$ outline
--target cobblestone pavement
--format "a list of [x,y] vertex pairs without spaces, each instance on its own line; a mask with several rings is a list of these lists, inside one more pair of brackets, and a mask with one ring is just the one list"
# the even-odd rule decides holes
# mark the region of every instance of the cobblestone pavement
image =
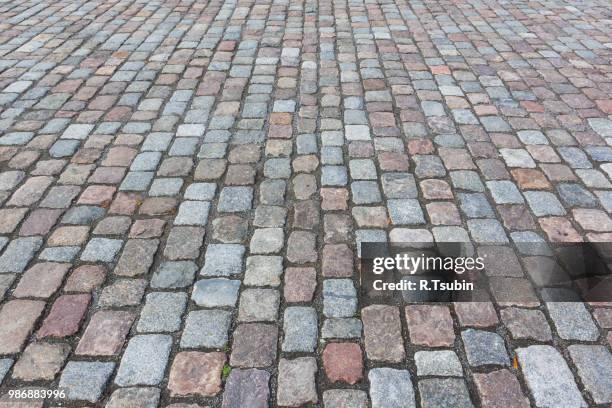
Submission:
[[[603,1],[318,0],[29,1],[1,0],[0,17],[0,407],[38,407],[43,401],[16,402],[7,393],[28,388],[65,390],[67,399],[44,406],[173,407],[246,407],[314,405],[328,407],[574,407],[612,404],[612,304],[544,303],[538,296],[510,306],[497,302],[449,304],[367,305],[357,295],[357,243],[377,241],[470,241],[479,244],[549,241],[612,241],[612,35],[610,2]],[[494,258],[521,271],[528,264],[489,245]],[[511,277],[500,276],[499,287],[511,287]]]

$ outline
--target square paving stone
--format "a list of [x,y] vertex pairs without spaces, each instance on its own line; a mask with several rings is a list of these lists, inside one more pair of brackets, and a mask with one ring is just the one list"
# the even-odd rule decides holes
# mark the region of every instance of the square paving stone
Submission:
[[537,217],[552,215],[565,215],[566,211],[554,194],[542,191],[524,191],[524,195],[530,207]]
[[487,373],[474,373],[474,381],[478,390],[483,406],[491,407],[502,406],[522,408],[526,408],[530,406],[529,401],[523,394],[520,384],[515,376],[509,370],[504,369]]
[[70,347],[66,344],[32,343],[25,349],[22,355],[13,368],[13,378],[20,379],[26,381],[44,380],[51,381],[61,369],[70,351]]
[[225,354],[220,352],[215,352],[207,353],[192,351],[181,352],[175,356],[169,375],[168,388],[172,396],[183,396],[194,395],[208,397],[218,394],[221,390],[222,383],[221,380],[222,370],[226,360]]
[[238,315],[238,321],[250,322],[259,321],[276,321],[278,316],[278,310],[280,302],[280,295],[277,289],[246,289],[241,294]]
[[417,198],[418,194],[415,180],[413,175],[408,173],[383,173],[381,179],[384,193],[387,198]]
[[462,332],[462,338],[468,361],[471,366],[494,365],[509,365],[510,361],[507,353],[503,339],[496,333],[471,329]]
[[42,245],[42,237],[28,237],[26,238],[18,238],[11,241],[0,258],[0,273],[21,273],[25,268],[36,252]]
[[496,220],[482,219],[473,219],[467,221],[470,233],[475,241],[481,243],[505,243],[509,242],[502,225]]
[[485,195],[481,193],[457,193],[459,200],[461,210],[470,218],[493,218],[495,214]]
[[530,339],[544,342],[552,340],[550,327],[543,313],[538,310],[534,310],[510,307],[502,309],[500,313],[503,322],[513,338],[518,340],[523,339]]
[[377,184],[375,181],[356,181],[351,184],[352,201],[356,204],[369,204],[376,203],[380,202],[382,198]]
[[486,183],[493,197],[494,201],[498,204],[520,204],[524,202],[524,200],[518,189],[514,183],[510,181],[506,180],[501,180],[499,181],[489,181]]
[[183,184],[183,180],[179,178],[159,178],[154,180],[149,190],[149,196],[174,196],[178,195]]
[[374,368],[369,371],[368,376],[370,384],[370,393],[372,408],[416,408],[415,394],[409,371],[390,368]]
[[222,408],[228,408],[248,406],[255,408],[264,408],[268,406],[269,402],[269,385],[270,375],[267,371],[256,369],[233,369],[227,379],[223,395]]
[[314,352],[316,347],[318,330],[317,325],[317,314],[315,309],[311,307],[304,307],[296,306],[286,308],[283,319],[283,331],[284,335],[283,339],[282,348],[283,352]]
[[195,259],[199,256],[204,237],[205,232],[204,228],[196,227],[173,227],[167,239],[164,251],[164,256],[172,260]]
[[81,255],[81,260],[91,262],[112,262],[115,258],[123,244],[123,241],[119,240],[104,238],[92,238],[87,245]]
[[149,335],[138,335],[131,338],[121,360],[121,362],[114,381],[118,386],[145,385],[157,385],[162,381],[168,360],[172,343],[172,338],[168,335],[153,334]]
[[573,376],[566,362],[558,351],[550,345],[533,345],[516,349],[519,364],[527,385],[533,396],[537,406],[563,406],[586,407],[587,405],[576,384]]
[[357,294],[352,280],[346,279],[328,279],[323,282],[323,312],[326,317],[352,317],[356,311],[357,305]]
[[343,407],[348,408],[368,408],[368,400],[367,393],[361,390],[343,389],[330,389],[323,392],[323,406],[331,408],[339,408]]
[[204,279],[196,282],[192,295],[192,299],[197,305],[205,307],[235,306],[238,295],[238,290],[240,286],[240,281],[221,278],[215,278],[213,279]]
[[188,200],[212,200],[215,194],[217,186],[213,183],[193,183],[188,186],[185,191],[184,197]]
[[115,363],[109,362],[84,362],[70,361],[65,367],[62,373],[59,383],[59,387],[66,390],[67,399],[72,400],[82,400],[94,403],[99,400],[115,367]]
[[575,344],[568,347],[569,354],[573,362],[577,368],[579,377],[596,404],[607,404],[612,403],[612,379],[610,375],[612,371],[612,355],[609,350],[603,346],[597,345],[583,345]]
[[424,408],[450,407],[463,408],[471,408],[474,406],[471,401],[464,379],[424,379],[419,381],[418,387],[421,400],[421,406]]
[[243,259],[245,251],[245,247],[243,245],[233,244],[209,244],[206,251],[204,267],[203,267],[199,275],[208,276],[228,276],[242,273],[243,269]]
[[182,288],[190,286],[193,282],[197,270],[197,266],[194,262],[188,261],[167,261],[160,264],[160,265],[151,278],[151,287],[167,289]]
[[414,358],[417,369],[417,376],[442,376],[463,377],[463,370],[460,362],[455,352],[451,350],[441,350],[439,351],[419,351],[415,353]]
[[555,328],[559,336],[564,339],[569,340],[595,341],[599,336],[599,332],[590,314],[582,303],[574,302],[546,302],[546,306]]
[[440,305],[410,305],[405,308],[405,312],[409,336],[412,343],[429,347],[445,347],[453,346],[455,340],[455,336],[453,326],[453,321],[448,307]]
[[207,224],[210,207],[210,202],[192,201],[184,201],[179,205],[178,213],[174,221],[174,225],[197,225],[204,226]]
[[152,263],[160,241],[156,239],[147,240],[141,239],[131,239],[126,242],[123,252],[113,272],[117,275],[124,276],[135,276],[147,274]]
[[347,169],[343,166],[335,166],[327,165],[322,167],[321,182],[322,186],[345,186],[348,180]]
[[318,396],[316,391],[315,376],[317,369],[317,365],[316,360],[312,357],[300,357],[292,360],[286,359],[281,359],[279,363],[279,368],[277,394],[277,400],[279,405],[284,406],[299,406],[308,403],[318,403]]
[[185,309],[187,302],[187,293],[158,292],[148,293],[144,306],[141,311],[140,318],[137,325],[138,332],[174,332],[180,329],[181,323],[181,317]]
[[232,351],[230,359],[230,364],[234,367],[243,367],[247,368],[254,367],[267,367],[273,365],[276,358],[276,354],[278,337],[278,329],[276,325],[259,323],[245,323],[238,325],[233,334],[234,340],[232,346]]
[[423,211],[417,199],[393,199],[387,201],[388,210],[391,220],[394,225],[411,225],[424,224],[425,222]]
[[102,291],[98,302],[98,306],[103,307],[132,306],[139,305],[144,293],[147,283],[144,279],[120,279],[105,287]]
[[361,309],[361,316],[363,323],[363,333],[365,349],[368,359],[375,361],[382,361],[396,363],[403,361],[405,357],[404,344],[401,331],[401,325],[399,309],[395,306],[379,305],[371,305]]
[[250,187],[224,187],[221,191],[217,209],[221,212],[241,212],[250,210],[253,197],[253,189]]
[[255,230],[251,239],[250,248],[251,253],[256,254],[269,254],[278,252],[282,249],[284,241],[284,233],[282,228],[261,228]]
[[99,311],[93,315],[79,342],[75,352],[78,355],[105,356],[110,356],[119,354],[124,344],[125,340],[134,321],[135,317],[132,312],[122,311]]
[[157,407],[159,403],[161,391],[157,388],[149,387],[131,387],[127,388],[120,388],[113,392],[104,408],[122,408],[130,406],[134,404],[138,404],[138,406],[145,408],[150,408]]
[[222,310],[198,310],[188,313],[185,324],[180,343],[181,348],[224,348],[228,341],[228,333],[231,321],[231,312]]
[[246,269],[244,281],[245,284],[251,286],[279,286],[281,282],[280,277],[283,271],[282,261],[282,257],[278,256],[261,256],[257,255],[248,257],[246,261]]

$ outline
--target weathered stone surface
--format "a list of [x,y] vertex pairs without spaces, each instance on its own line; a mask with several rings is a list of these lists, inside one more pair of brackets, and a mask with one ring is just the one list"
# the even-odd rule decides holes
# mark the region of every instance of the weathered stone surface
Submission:
[[610,374],[612,371],[612,355],[609,350],[603,346],[597,345],[569,345],[568,350],[572,361],[577,368],[579,377],[596,404],[601,404],[612,403],[612,378]]
[[333,389],[331,390],[327,390],[323,392],[323,405],[327,408],[364,408],[368,407],[368,399],[367,395],[364,391],[344,389]]
[[409,408],[416,407],[415,395],[410,375],[408,371],[389,368],[374,368],[369,371],[368,376],[370,384],[370,395],[372,408],[380,408],[384,407],[399,408]]
[[276,357],[276,351],[278,335],[278,330],[275,325],[259,323],[247,323],[238,325],[234,332],[234,341],[232,347],[232,352],[230,358],[230,363],[232,366],[245,367],[266,367],[272,365]]
[[231,312],[222,310],[197,310],[189,313],[187,317],[181,338],[180,344],[182,348],[222,348],[228,343],[228,332],[231,321]]
[[398,307],[378,305],[373,305],[362,309],[361,314],[363,324],[365,349],[368,359],[373,360],[389,362],[401,362],[405,357],[404,345],[402,337],[399,311]]
[[292,360],[286,359],[281,359],[279,363],[277,395],[277,401],[280,406],[299,406],[308,403],[318,403],[318,397],[315,382],[315,375],[317,371],[317,367],[316,360],[311,357],[301,357]]
[[254,369],[233,369],[228,377],[223,395],[222,408],[239,408],[243,407],[254,408],[263,408],[268,407],[269,397],[270,392],[269,387],[270,374],[264,370]]
[[[535,345],[516,349],[518,360],[526,382],[538,406],[551,406],[586,407],[587,405],[578,388],[575,382],[572,374],[567,364],[559,352],[550,346],[544,345]],[[554,376],[550,374],[554,372]]]
[[438,351],[417,351],[414,356],[418,376],[463,376],[463,372],[461,364],[455,352],[450,350],[440,350]]
[[474,406],[471,401],[467,388],[463,379],[424,379],[419,381],[418,387],[421,400],[422,407],[427,408],[446,406],[450,407],[471,408]]
[[138,408],[154,408],[158,406],[161,392],[158,388],[148,387],[132,387],[128,388],[120,388],[113,392],[108,401],[106,407],[109,408],[127,408],[131,407]]
[[84,317],[91,299],[90,294],[77,294],[73,295],[63,295],[56,299],[48,315],[36,335],[41,338],[46,337],[54,337],[61,338],[73,335],[77,332]]
[[361,349],[359,345],[355,343],[329,343],[325,348],[322,355],[324,368],[327,378],[332,382],[342,381],[351,384],[355,384],[363,378],[363,357]]
[[69,345],[65,344],[31,343],[25,350],[13,368],[12,377],[26,381],[45,380],[49,381],[53,380],[62,367],[70,351]]
[[131,338],[121,360],[114,382],[120,386],[145,385],[157,385],[162,381],[168,360],[172,341],[171,337],[167,335],[152,334],[150,335],[139,335]]
[[111,362],[84,362],[70,361],[63,370],[59,383],[59,387],[66,390],[67,399],[72,400],[84,400],[94,403],[99,400],[116,365]]
[[483,407],[501,407],[499,406],[518,408],[525,408],[530,406],[529,401],[522,393],[520,385],[516,377],[509,371],[505,369],[487,373],[474,373],[474,379]]
[[170,372],[168,383],[168,387],[172,396],[185,396],[190,395],[213,396],[219,393],[221,389],[221,372],[226,359],[225,354],[219,352],[205,353],[195,352],[181,352],[175,356]]
[[550,328],[543,313],[538,310],[533,310],[517,308],[506,308],[501,310],[501,317],[504,324],[515,339],[531,339],[541,341],[548,341],[552,339]]
[[135,318],[133,313],[125,311],[98,311],[91,319],[83,335],[80,340],[76,349],[76,354],[89,355],[114,355],[118,354],[122,347],[131,326]]
[[471,329],[462,332],[462,338],[468,361],[471,366],[492,365],[509,365],[510,363],[503,339],[496,333]]
[[433,347],[452,346],[454,342],[455,337],[452,318],[446,306],[432,305],[412,305],[406,307],[405,311],[410,339],[415,344]]
[[46,304],[42,301],[20,300],[6,302],[0,311],[0,327],[3,327],[0,331],[0,355],[11,354],[18,353],[29,335],[33,329],[36,321],[41,315]]

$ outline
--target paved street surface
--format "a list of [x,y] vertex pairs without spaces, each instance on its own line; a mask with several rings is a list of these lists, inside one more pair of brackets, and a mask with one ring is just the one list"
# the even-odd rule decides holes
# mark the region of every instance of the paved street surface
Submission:
[[[357,242],[470,242],[504,268],[494,269],[498,290],[524,294],[511,283],[533,265],[494,243],[612,241],[612,7],[608,1],[314,0],[184,0],[32,1],[0,0],[0,407],[215,407],[314,406],[325,407],[577,407],[612,404],[612,304],[547,303],[530,291],[517,301],[445,304],[367,304],[358,294]],[[64,392],[62,401],[18,400],[14,393],[29,388]]]

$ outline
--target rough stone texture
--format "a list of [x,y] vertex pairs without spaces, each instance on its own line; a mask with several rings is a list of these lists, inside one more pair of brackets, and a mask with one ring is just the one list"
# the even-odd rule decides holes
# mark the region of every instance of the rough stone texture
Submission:
[[100,311],[93,315],[78,344],[76,350],[76,354],[89,355],[114,355],[118,354],[122,347],[135,317],[133,313],[125,311]]
[[477,330],[469,329],[462,332],[462,339],[469,364],[472,366],[491,365],[509,365],[510,363],[504,343],[503,339],[496,333]]
[[268,407],[269,395],[269,384],[270,374],[265,371],[257,369],[233,369],[228,378],[225,387],[222,404],[222,408],[236,408],[240,407],[257,408],[263,408]]
[[576,345],[570,345],[568,349],[572,361],[577,368],[580,379],[595,402],[598,404],[612,403],[612,379],[610,375],[612,368],[612,354],[604,346]]
[[170,336],[154,334],[152,335],[139,335],[134,337],[130,340],[121,360],[115,379],[115,383],[120,386],[143,385],[157,385],[162,381],[164,374],[170,351],[172,340]]
[[323,391],[323,406],[331,408],[364,408],[368,407],[368,401],[367,394],[363,391],[358,390],[336,389]]
[[516,349],[518,360],[526,382],[538,406],[559,406],[586,407],[587,405],[584,399],[580,393],[572,374],[567,364],[559,352],[550,346],[544,345],[535,345]]
[[414,358],[417,369],[417,376],[462,376],[463,372],[461,364],[455,352],[450,350],[442,350],[438,351],[419,351],[415,353]]
[[111,362],[84,362],[70,361],[65,367],[60,378],[59,387],[66,390],[67,399],[72,400],[85,400],[93,403],[99,400],[116,365]]
[[316,309],[309,307],[289,307],[285,309],[283,320],[283,334],[282,350],[285,352],[313,352],[316,348],[318,328],[317,327],[317,318]]
[[525,408],[530,406],[529,401],[522,393],[520,385],[516,377],[509,371],[505,369],[487,373],[478,373],[474,374],[474,381],[481,399],[482,406],[491,408],[500,406],[518,408]]
[[270,366],[276,358],[276,347],[278,336],[278,330],[276,326],[268,324],[256,323],[240,324],[234,331],[234,339],[230,361],[231,366],[246,367],[263,367]]
[[[69,362],[116,364],[106,382],[116,379],[135,385],[103,387],[100,380],[83,381],[82,395],[97,401],[67,400],[66,405],[204,407],[277,405],[279,360],[311,357],[320,365],[313,375],[318,407],[370,406],[382,389],[364,378],[358,380],[329,364],[339,343],[361,346],[363,368],[378,369],[385,365],[410,374],[418,406],[522,406],[535,401],[519,365],[512,364],[515,349],[547,343],[565,358],[586,402],[603,397],[597,347],[611,345],[612,323],[606,304],[561,303],[547,286],[580,270],[573,265],[557,277],[544,268],[556,242],[610,242],[612,233],[612,103],[610,99],[610,3],[602,0],[532,2],[364,1],[118,1],[101,4],[5,0],[0,5],[0,360],[0,405],[13,406],[5,390],[55,385],[70,368],[50,351],[56,372],[52,381],[16,379],[8,366],[44,363],[34,345],[70,345]],[[414,302],[408,291],[370,300],[359,257],[366,242],[406,244],[420,250],[442,242],[465,242],[463,256],[484,255],[487,275],[473,300],[466,292],[443,303]],[[215,396],[171,397],[167,376],[178,353],[225,353],[229,359]],[[137,346],[142,337],[171,339],[171,346],[159,343]],[[592,351],[571,355],[567,347],[581,345]],[[230,382],[230,368],[247,373]],[[176,378],[194,381],[181,369],[174,370]],[[28,401],[26,406],[58,405],[54,402]],[[372,313],[382,307],[394,312]]]
[[65,344],[31,343],[24,351],[22,355],[13,368],[13,378],[21,379],[26,381],[43,380],[49,381],[54,379],[56,375],[62,368],[70,350],[69,346]]
[[470,408],[474,406],[471,401],[467,388],[463,379],[425,379],[419,381],[418,387],[421,400],[422,407],[427,408],[441,407],[443,406],[463,408]]
[[37,319],[41,316],[45,305],[44,302],[25,300],[14,300],[4,304],[0,312],[0,325],[3,329],[0,332],[0,355],[18,353],[31,332]]
[[120,388],[113,392],[108,401],[106,407],[111,408],[126,408],[130,407],[141,408],[154,408],[158,406],[161,393],[159,389],[150,387],[133,387],[128,388]]
[[221,389],[221,373],[226,357],[224,353],[216,352],[211,353],[193,352],[181,352],[175,356],[170,372],[168,387],[172,396],[185,396],[189,395],[212,396],[216,395]]
[[423,345],[431,347],[452,346],[455,339],[452,318],[447,307],[438,305],[414,305],[406,307],[405,311],[409,334],[411,342],[419,345]]
[[368,376],[370,384],[370,395],[372,408],[380,408],[384,407],[399,408],[411,408],[416,407],[415,395],[410,375],[407,370],[400,370],[389,368],[374,368],[369,371]]
[[326,375],[330,382],[335,382],[340,381],[350,384],[354,384],[361,380],[363,376],[363,357],[360,346],[355,343],[330,343],[325,348],[322,355],[323,359],[323,364]]
[[363,322],[365,350],[368,358],[372,360],[391,362],[399,362],[403,360],[405,356],[404,346],[401,331],[400,317],[398,308],[390,306],[373,305],[362,309],[361,313]]
[[318,403],[318,397],[315,382],[315,374],[317,370],[316,360],[311,357],[302,357],[291,360],[287,359],[281,359],[279,363],[277,394],[277,401],[280,406],[299,406],[306,403]]

